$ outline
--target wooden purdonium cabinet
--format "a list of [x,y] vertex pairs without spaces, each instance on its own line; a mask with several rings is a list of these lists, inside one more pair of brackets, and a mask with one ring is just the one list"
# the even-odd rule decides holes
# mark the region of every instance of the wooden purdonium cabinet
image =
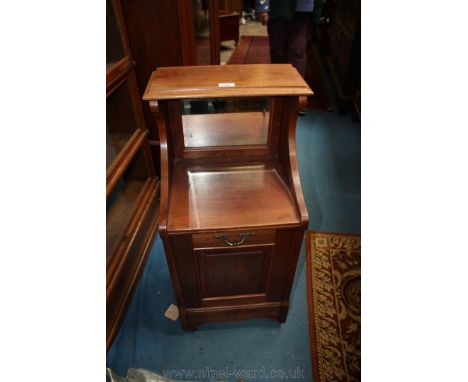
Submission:
[[303,236],[308,224],[308,216],[300,184],[296,155],[295,130],[298,109],[304,106],[307,97],[313,94],[298,72],[289,64],[268,64],[158,68],[152,75],[143,98],[149,102],[159,132],[161,152],[161,193],[159,227],[177,299],[182,327],[187,330],[209,321],[226,321],[256,318],[268,318],[282,322],[286,320],[290,294]]

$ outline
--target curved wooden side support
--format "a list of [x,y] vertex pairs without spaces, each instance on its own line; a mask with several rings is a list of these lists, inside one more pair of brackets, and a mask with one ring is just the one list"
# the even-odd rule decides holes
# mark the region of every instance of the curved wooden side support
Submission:
[[309,220],[306,206],[302,191],[297,163],[296,144],[296,127],[298,112],[307,101],[307,97],[289,97],[283,99],[283,114],[281,130],[281,141],[278,153],[284,171],[287,177],[289,188],[299,214],[301,226],[302,229],[307,229]]
[[[301,228],[307,229],[309,221],[308,212],[302,190],[297,162],[296,141],[296,130],[297,118],[299,109],[304,107],[307,103],[307,97],[299,97],[299,103],[294,113],[291,113],[289,120],[288,138],[289,154],[291,170],[291,176],[292,180],[291,185],[291,191],[297,207],[300,212]],[[301,104],[305,102],[303,107]]]
[[163,244],[177,301],[179,308],[179,313],[182,325],[184,329],[189,329],[190,326],[185,309],[185,301],[182,290],[180,286],[180,277],[177,271],[177,267],[172,252],[172,248],[167,231],[167,224],[169,203],[170,187],[170,166],[171,160],[168,145],[168,138],[165,119],[163,114],[157,101],[150,101],[150,109],[156,124],[159,133],[160,145],[161,178],[160,189],[160,202],[159,225],[159,231]]
[[150,110],[155,120],[156,128],[158,129],[160,142],[160,159],[161,167],[160,200],[159,230],[161,237],[167,237],[167,214],[168,208],[169,186],[169,163],[166,131],[164,118],[159,109],[158,101],[149,101]]
[[278,322],[285,322],[287,316],[289,304],[289,300],[295,275],[297,262],[299,256],[304,234],[308,227],[309,221],[308,213],[301,186],[297,161],[296,142],[296,127],[298,112],[304,106],[307,101],[304,97],[291,97],[284,100],[282,135],[282,146],[279,151],[280,158],[284,169],[288,176],[288,182],[291,194],[298,212],[300,221],[300,229],[296,230],[294,235],[293,246],[291,249],[290,258],[288,262],[289,266],[286,275],[285,287],[283,291],[281,307],[278,317]]

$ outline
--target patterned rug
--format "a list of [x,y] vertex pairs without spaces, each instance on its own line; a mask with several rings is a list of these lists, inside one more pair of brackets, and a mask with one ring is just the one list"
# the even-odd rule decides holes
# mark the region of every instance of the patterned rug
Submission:
[[360,294],[361,285],[360,264],[360,235],[323,233],[308,231],[307,236],[307,276],[309,315],[309,326],[314,382],[337,381],[355,382],[361,380],[361,348],[360,331],[361,327],[360,312],[361,299]]

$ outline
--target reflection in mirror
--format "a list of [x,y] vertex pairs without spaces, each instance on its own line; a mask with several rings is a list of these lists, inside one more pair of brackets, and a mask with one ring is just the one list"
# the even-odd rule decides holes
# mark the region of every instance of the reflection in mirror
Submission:
[[220,64],[226,64],[233,53],[239,41],[240,35],[240,26],[243,7],[243,0],[218,0],[219,5],[218,10],[219,35],[220,55]]
[[181,100],[183,130],[185,147],[189,148],[262,145],[268,144],[271,99],[266,97],[246,97],[238,98]]

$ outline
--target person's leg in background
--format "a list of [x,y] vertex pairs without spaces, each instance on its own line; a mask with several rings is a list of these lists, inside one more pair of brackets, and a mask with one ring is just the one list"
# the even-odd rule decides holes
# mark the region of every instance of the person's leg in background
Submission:
[[290,24],[288,32],[287,50],[286,54],[287,62],[291,63],[299,72],[304,77],[305,75],[307,59],[307,47],[309,36],[309,23],[311,19],[312,12],[296,12]]
[[271,63],[287,63],[288,39],[289,21],[273,18],[268,19],[268,32],[270,51],[270,55]]

